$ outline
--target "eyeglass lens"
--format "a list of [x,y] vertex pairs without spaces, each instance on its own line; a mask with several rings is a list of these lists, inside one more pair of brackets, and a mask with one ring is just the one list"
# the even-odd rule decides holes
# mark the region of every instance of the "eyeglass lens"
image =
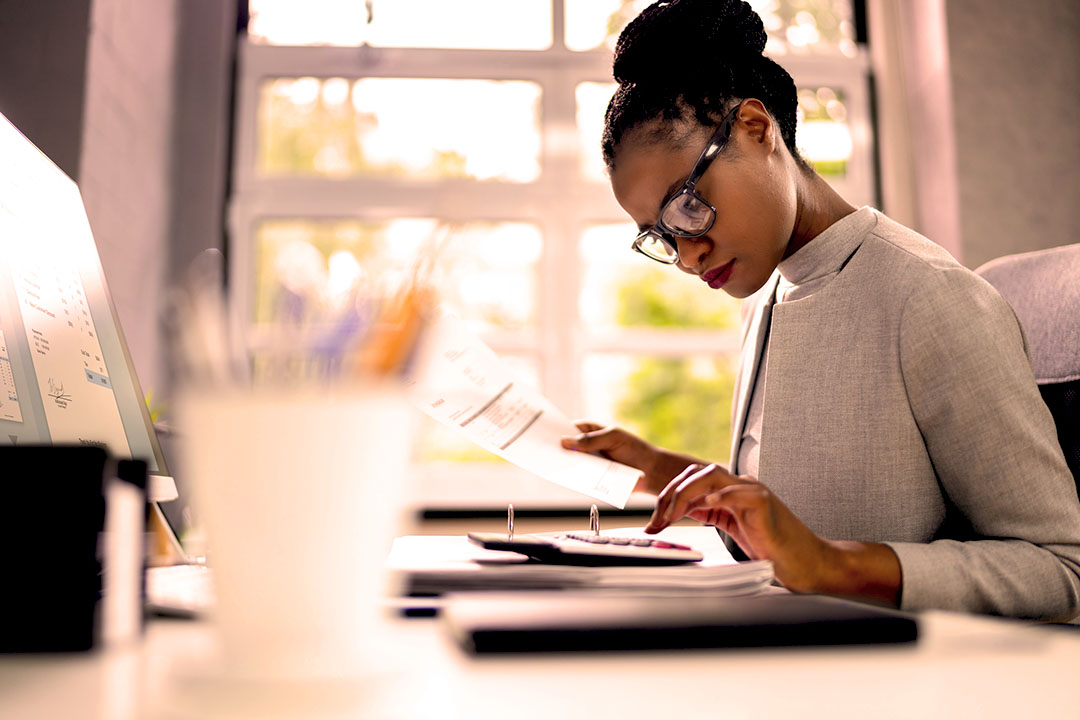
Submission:
[[711,208],[689,192],[684,191],[667,203],[662,210],[661,222],[666,229],[677,234],[690,236],[702,233],[707,230],[712,219]]
[[677,252],[674,247],[655,234],[650,232],[639,237],[636,246],[641,252],[650,257],[659,261],[669,263],[677,259]]

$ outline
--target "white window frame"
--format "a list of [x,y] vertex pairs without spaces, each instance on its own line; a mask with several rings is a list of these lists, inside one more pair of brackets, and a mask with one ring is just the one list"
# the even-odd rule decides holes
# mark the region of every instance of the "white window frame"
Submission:
[[[552,0],[553,44],[546,50],[477,50],[265,45],[240,38],[232,195],[229,206],[231,307],[237,327],[251,328],[254,293],[254,243],[257,224],[268,219],[352,219],[375,222],[403,217],[431,217],[451,221],[518,221],[538,225],[544,241],[538,269],[536,333],[491,332],[482,338],[497,352],[535,356],[545,394],[573,418],[582,412],[580,390],[585,357],[597,352],[658,356],[735,355],[738,341],[734,331],[626,329],[598,333],[582,326],[577,305],[583,275],[577,261],[581,234],[590,225],[629,222],[606,183],[585,179],[576,126],[576,87],[583,82],[611,83],[611,53],[605,49],[582,52],[567,49],[563,41],[563,0]],[[262,82],[281,77],[347,78],[351,81],[370,77],[523,80],[537,83],[541,90],[540,126],[542,141],[539,176],[535,182],[520,183],[458,179],[427,181],[371,177],[338,178],[261,176],[256,171],[257,120]],[[419,504],[428,509],[499,507],[509,501],[520,507],[566,508],[588,505],[588,499],[504,464],[479,463],[456,466],[417,468],[413,480]],[[843,91],[855,148],[844,179],[831,182],[844,198],[857,205],[874,203],[873,154],[868,88],[869,59],[861,46],[857,58],[786,56],[778,59],[802,87],[829,86]]]

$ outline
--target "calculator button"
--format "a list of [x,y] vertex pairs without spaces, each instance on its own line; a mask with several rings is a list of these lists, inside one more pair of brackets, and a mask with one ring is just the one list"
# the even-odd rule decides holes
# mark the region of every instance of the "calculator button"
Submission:
[[622,538],[614,537],[610,539],[611,544],[616,545],[629,545],[630,541],[628,538]]
[[606,544],[610,541],[608,537],[604,536],[594,536],[589,538],[588,542],[599,544]]
[[640,538],[630,539],[630,544],[634,546],[643,547],[647,547],[653,544],[650,539]]

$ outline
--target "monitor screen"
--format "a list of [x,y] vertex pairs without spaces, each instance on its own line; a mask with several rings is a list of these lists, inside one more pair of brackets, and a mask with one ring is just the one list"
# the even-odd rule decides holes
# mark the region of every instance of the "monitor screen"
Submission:
[[114,457],[144,459],[150,468],[150,499],[167,500],[176,497],[144,400],[107,287],[78,186],[0,114],[0,372],[0,442],[14,444],[88,444],[104,446]]

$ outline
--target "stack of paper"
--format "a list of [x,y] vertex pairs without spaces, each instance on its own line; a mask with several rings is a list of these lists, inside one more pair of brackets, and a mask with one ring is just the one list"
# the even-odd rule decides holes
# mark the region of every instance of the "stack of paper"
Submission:
[[690,546],[704,554],[702,562],[670,566],[637,566],[593,567],[534,563],[516,553],[485,550],[472,544],[463,536],[407,536],[395,539],[389,560],[390,570],[397,575],[402,592],[411,595],[440,595],[448,592],[515,589],[526,590],[612,590],[638,592],[647,594],[671,591],[734,595],[752,594],[764,590],[774,579],[773,566],[769,561],[736,562],[713,528],[674,526],[655,536],[646,536],[640,528],[623,528],[604,531],[605,535],[624,537],[655,537]]

